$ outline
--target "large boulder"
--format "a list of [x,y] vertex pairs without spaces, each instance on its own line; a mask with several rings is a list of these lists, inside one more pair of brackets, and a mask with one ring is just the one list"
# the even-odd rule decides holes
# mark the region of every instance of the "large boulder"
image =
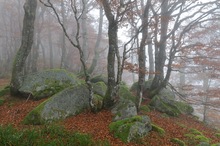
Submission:
[[150,118],[147,116],[133,116],[135,117],[128,118],[121,120],[115,121],[117,122],[112,122],[109,127],[111,132],[115,135],[113,136],[120,139],[124,142],[130,142],[134,140],[136,140],[143,137],[144,136],[146,136],[152,128]]
[[136,98],[132,95],[128,88],[124,85],[122,85],[121,87],[120,85],[119,96],[120,96],[119,100],[112,109],[111,112],[112,112],[114,116],[113,117],[113,121],[121,120],[123,119],[132,117],[137,115],[137,110],[135,102]]
[[[150,103],[150,106],[159,111],[167,114],[173,116],[177,116],[180,114],[192,114],[193,110],[193,108],[188,104],[183,102],[177,101],[175,97],[175,93],[168,87],[167,88],[163,88],[158,94],[153,97]],[[151,80],[144,82],[144,93],[145,93],[149,92],[151,84],[152,84],[152,80]],[[137,91],[138,83],[136,83],[138,82],[134,83],[130,89],[130,91],[135,92]]]
[[66,88],[77,84],[81,82],[80,80],[76,78],[76,76],[65,70],[59,69],[51,69],[53,70],[48,70],[27,75],[28,76],[24,77],[24,80],[21,87],[20,87],[19,91],[25,95],[29,96],[30,95],[36,100],[42,99],[42,98],[51,96]]
[[113,113],[114,117],[113,116],[113,121],[121,120],[123,119],[132,117],[137,115],[137,109],[135,103],[130,100],[121,98],[119,101],[114,107],[111,111]]
[[[149,90],[152,83],[152,80],[147,80],[149,81],[145,81],[144,84],[143,91],[145,91]],[[130,89],[131,92],[135,92],[136,94],[138,87],[138,82],[134,82],[136,83],[133,83]]]
[[[177,101],[175,100],[173,96],[168,96],[170,94],[159,94],[155,96],[151,99],[150,106],[159,111],[167,114],[171,116],[179,116],[181,114],[192,114],[193,110],[193,108],[188,104],[183,102]],[[166,92],[168,92],[167,90]],[[170,95],[172,95],[171,93]]]
[[[84,84],[79,84],[74,86],[73,86],[66,89],[54,95],[42,103],[33,110],[26,116],[24,120],[24,124],[33,124],[35,125],[42,124],[53,121],[57,120],[64,119],[69,116],[73,116],[78,114],[85,110],[89,109],[90,108],[89,103],[89,91],[86,85]],[[102,108],[103,101],[103,97],[99,95],[95,94],[94,95],[94,101],[95,107],[97,110]]]
[[103,97],[105,96],[107,90],[107,86],[104,82],[100,81],[101,82],[97,82],[92,84],[93,86],[93,91],[94,93],[99,95]]
[[98,75],[96,76],[92,78],[91,77],[91,81],[92,83],[103,82],[107,85],[108,81],[108,78],[105,76],[102,75]]

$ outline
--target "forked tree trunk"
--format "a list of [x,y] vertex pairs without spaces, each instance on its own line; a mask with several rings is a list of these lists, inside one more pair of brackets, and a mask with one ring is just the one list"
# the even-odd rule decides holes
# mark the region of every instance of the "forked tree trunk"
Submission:
[[160,32],[161,30],[160,40],[155,46],[158,51],[155,51],[155,74],[151,87],[150,99],[151,98],[159,92],[163,87],[166,83],[164,81],[164,68],[166,57],[166,52],[167,34],[169,21],[169,17],[170,15],[168,11],[168,1],[163,1],[161,5],[161,25]]
[[21,45],[16,55],[13,66],[12,73],[12,77],[10,85],[10,91],[12,95],[16,95],[19,93],[18,89],[19,89],[23,81],[23,71],[26,59],[27,59],[29,53],[30,53],[33,42],[34,30],[34,24],[36,12],[37,4],[37,0],[26,0],[24,5],[24,9],[25,13],[23,21],[22,38]]

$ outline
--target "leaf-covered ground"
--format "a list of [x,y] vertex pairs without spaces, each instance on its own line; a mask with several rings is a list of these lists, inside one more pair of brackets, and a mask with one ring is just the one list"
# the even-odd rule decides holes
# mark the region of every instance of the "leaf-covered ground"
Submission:
[[[152,131],[148,136],[144,137],[142,141],[138,144],[132,143],[124,144],[118,139],[114,138],[112,134],[109,131],[108,125],[110,124],[112,117],[111,112],[104,110],[95,114],[90,112],[86,112],[78,115],[74,117],[71,117],[58,123],[64,125],[66,129],[72,131],[76,130],[83,133],[90,133],[95,140],[108,140],[112,146],[136,146],[140,145],[153,146],[175,146],[175,144],[170,141],[173,138],[178,138],[183,140],[187,138],[184,136],[190,128],[198,129],[201,132],[207,137],[212,139],[211,143],[215,143],[220,142],[215,135],[215,130],[205,125],[204,123],[197,121],[195,117],[191,116],[187,116],[183,115],[178,118],[170,117],[155,111],[144,113],[150,117],[153,123],[159,126],[165,130],[165,134],[161,135],[156,132]],[[45,100],[34,101],[13,97],[12,98],[9,94],[4,97],[6,99],[3,105],[0,106],[0,125],[6,125],[11,124],[18,128],[27,128],[28,126],[22,124],[21,122],[28,113],[35,107],[39,104]],[[4,83],[0,81],[0,88]]]

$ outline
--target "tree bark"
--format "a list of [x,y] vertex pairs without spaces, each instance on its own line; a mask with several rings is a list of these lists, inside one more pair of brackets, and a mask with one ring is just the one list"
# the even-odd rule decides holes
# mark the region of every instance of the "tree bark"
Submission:
[[107,0],[104,0],[102,1],[105,13],[109,23],[108,25],[108,29],[109,47],[107,60],[108,82],[108,87],[106,95],[106,101],[104,104],[105,108],[109,108],[114,105],[114,103],[117,97],[116,85],[115,74],[115,61],[116,49],[118,49],[118,38],[117,34],[118,28],[118,23],[116,19],[115,21],[114,15],[113,15],[109,4]]
[[142,37],[139,50],[138,51],[138,55],[139,69],[138,76],[139,74],[138,85],[138,98],[139,96],[138,105],[138,110],[141,105],[142,100],[143,96],[143,91],[145,79],[146,69],[146,58],[145,49],[146,43],[148,36],[148,22],[149,12],[149,8],[151,4],[151,2],[152,1],[148,0],[144,10],[142,21]]
[[150,37],[148,37],[148,44],[147,42],[148,46],[148,51],[149,65],[149,73],[148,80],[150,80],[154,78],[154,71],[155,73],[154,68],[155,68],[154,64],[153,49],[152,41]]
[[167,37],[167,33],[169,21],[169,15],[170,17],[168,10],[168,1],[163,1],[161,5],[161,17],[160,19],[161,23],[161,27],[160,29],[161,33],[160,37],[160,41],[155,44],[157,46],[155,46],[158,51],[156,49],[155,53],[155,73],[156,71],[151,87],[151,91],[152,91],[150,96],[152,97],[153,96],[159,92],[159,90],[163,88],[162,85],[163,87],[162,83],[164,78],[164,68],[166,57],[166,49]]
[[37,0],[26,0],[24,5],[24,9],[25,13],[23,21],[22,38],[21,45],[16,55],[13,66],[12,73],[12,77],[10,85],[10,91],[12,95],[16,95],[19,94],[19,89],[23,81],[23,71],[25,63],[26,60],[29,53],[30,53],[33,42],[34,30],[34,25],[36,12],[37,4]]

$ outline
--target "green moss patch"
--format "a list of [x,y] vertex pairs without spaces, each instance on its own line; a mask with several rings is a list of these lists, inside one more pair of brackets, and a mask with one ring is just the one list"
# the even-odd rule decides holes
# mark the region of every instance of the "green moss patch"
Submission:
[[165,130],[157,125],[155,124],[151,124],[152,126],[152,130],[158,133],[162,136],[165,134]]
[[44,127],[40,128],[26,129],[18,130],[14,128],[11,125],[7,126],[1,126],[0,124],[0,145],[3,146],[71,146],[110,146],[109,142],[107,140],[103,141],[100,140],[98,141],[93,140],[91,135],[87,134],[84,134],[74,131],[71,132],[64,129],[64,127],[57,125],[45,125]]
[[136,103],[136,99],[138,99],[134,96],[132,94],[129,90],[129,88],[125,85],[121,85],[119,90],[119,94],[120,98],[131,100],[132,102]]
[[0,106],[4,104],[4,99],[0,98]]
[[220,133],[216,133],[215,136],[218,138],[220,138]]
[[192,128],[188,130],[190,131],[184,135],[187,139],[186,141],[188,145],[197,145],[201,143],[209,143],[211,140],[205,136],[204,136],[202,132],[201,132],[196,129]]
[[45,124],[45,120],[43,119],[42,118],[40,113],[41,113],[44,107],[44,106],[48,100],[51,100],[49,99],[43,102],[39,105],[26,116],[23,121],[23,124],[25,124],[38,125]]
[[93,102],[93,103],[95,107],[95,112],[96,112],[100,111],[103,107],[103,97],[99,95],[95,94],[94,93]]
[[140,107],[140,111],[143,112],[150,112],[151,111],[149,107],[147,105],[143,105]]
[[185,142],[177,138],[172,138],[171,141],[172,142],[179,145],[180,146],[186,146]]
[[0,97],[4,96],[5,95],[10,93],[10,88],[11,87],[8,86],[4,87],[4,88],[0,90]]

